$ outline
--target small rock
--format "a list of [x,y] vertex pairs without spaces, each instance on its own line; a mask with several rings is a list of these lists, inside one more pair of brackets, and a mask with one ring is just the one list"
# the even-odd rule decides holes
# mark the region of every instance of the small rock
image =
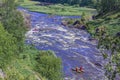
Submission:
[[80,22],[81,21],[77,20],[72,24],[75,25],[80,24]]
[[84,26],[83,24],[80,29],[85,30],[86,28],[85,24]]
[[95,31],[95,33],[99,33],[99,28],[96,28]]
[[68,25],[68,21],[63,21],[62,20],[61,25],[66,26]]
[[80,25],[78,24],[73,27],[84,30],[86,29],[86,26],[84,25]]
[[93,63],[97,66],[101,67],[103,66],[99,63]]

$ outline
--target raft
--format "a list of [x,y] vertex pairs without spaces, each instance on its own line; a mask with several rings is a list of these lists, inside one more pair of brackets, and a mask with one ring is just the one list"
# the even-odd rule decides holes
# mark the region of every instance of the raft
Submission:
[[72,68],[71,70],[76,72],[79,73],[83,73],[85,71],[79,71],[81,70],[77,71],[75,71],[77,70]]

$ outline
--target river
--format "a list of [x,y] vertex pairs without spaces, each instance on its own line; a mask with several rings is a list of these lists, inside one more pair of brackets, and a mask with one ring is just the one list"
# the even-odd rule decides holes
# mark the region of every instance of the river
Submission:
[[[81,30],[73,28],[70,28],[66,26],[61,25],[61,21],[66,18],[80,18],[80,16],[66,16],[50,15],[42,13],[35,12],[31,12],[25,9],[21,8],[18,9],[21,10],[22,10],[31,15],[31,22],[32,28],[25,34],[26,38],[26,43],[29,44],[35,44],[36,48],[40,50],[51,50],[55,52],[57,56],[61,58],[63,65],[64,80],[104,80],[104,72],[101,66],[94,64],[104,64],[102,55],[100,52],[97,48],[97,41],[94,40],[92,41],[89,40],[90,34],[85,31],[86,30]],[[81,66],[84,68],[85,72],[83,73],[77,73],[72,71],[71,68],[75,68],[76,66],[80,67]]]

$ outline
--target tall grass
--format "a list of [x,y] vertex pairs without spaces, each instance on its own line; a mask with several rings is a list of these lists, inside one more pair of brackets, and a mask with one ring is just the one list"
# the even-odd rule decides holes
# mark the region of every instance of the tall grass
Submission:
[[72,6],[59,4],[49,5],[43,6],[39,5],[40,3],[41,2],[31,1],[26,1],[22,3],[19,4],[22,6],[29,9],[29,10],[33,11],[46,13],[50,14],[63,15],[80,15],[84,12],[88,15],[90,15],[97,10],[94,9],[83,7]]

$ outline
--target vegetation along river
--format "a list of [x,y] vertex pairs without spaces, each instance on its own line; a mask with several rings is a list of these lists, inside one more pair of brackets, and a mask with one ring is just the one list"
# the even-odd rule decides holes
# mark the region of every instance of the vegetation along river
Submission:
[[[63,66],[64,80],[104,80],[104,71],[102,70],[102,66],[96,64],[100,64],[104,63],[103,60],[102,54],[100,52],[97,48],[97,43],[95,40],[91,41],[89,40],[90,34],[85,31],[86,30],[81,30],[73,28],[70,28],[66,26],[61,25],[61,21],[66,18],[80,18],[80,16],[65,16],[51,15],[51,16],[47,14],[34,12],[31,12],[27,10],[22,8],[17,8],[20,10],[22,10],[31,15],[31,23],[32,27],[26,34],[26,43],[29,44],[34,44],[38,50],[51,50],[55,52],[58,58],[59,56],[62,60]],[[82,66],[84,68],[85,72],[83,73],[76,73],[71,70],[71,68],[74,68],[78,66],[78,67]]]

